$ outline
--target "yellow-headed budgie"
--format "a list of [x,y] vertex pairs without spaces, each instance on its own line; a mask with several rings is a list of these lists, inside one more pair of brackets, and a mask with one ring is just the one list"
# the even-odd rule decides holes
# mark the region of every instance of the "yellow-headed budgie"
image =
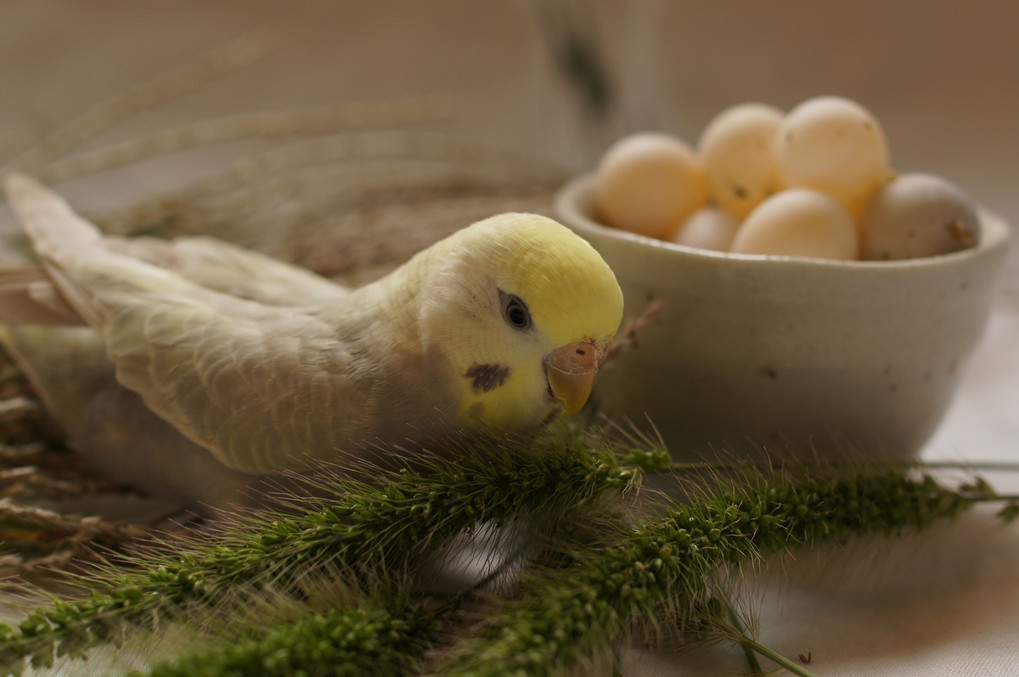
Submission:
[[[7,327],[2,336],[40,386],[74,443],[128,449],[98,465],[133,465],[127,479],[146,484],[145,474],[180,474],[170,488],[202,501],[253,476],[307,468],[317,459],[342,459],[371,445],[437,438],[456,431],[534,430],[558,415],[574,413],[587,401],[595,374],[622,319],[622,295],[611,270],[589,244],[551,219],[531,214],[502,214],[476,223],[421,252],[386,278],[353,290],[283,262],[209,238],[170,241],[105,237],[54,193],[24,176],[12,175],[4,182],[9,202],[34,247],[43,270],[9,271],[0,291],[0,321],[88,325],[93,328]],[[59,379],[77,368],[104,394],[87,409],[62,401]],[[163,459],[147,458],[146,435],[166,424],[183,434],[160,442]]]

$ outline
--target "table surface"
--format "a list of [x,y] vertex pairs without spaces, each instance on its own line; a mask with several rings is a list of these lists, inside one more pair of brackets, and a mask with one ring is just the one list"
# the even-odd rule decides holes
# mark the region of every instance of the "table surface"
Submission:
[[[0,1],[0,149],[11,147],[104,99],[218,44],[256,29],[268,29],[278,44],[261,63],[126,122],[99,137],[105,142],[178,123],[247,109],[288,107],[442,92],[458,93],[472,111],[462,123],[462,132],[539,154],[579,171],[590,167],[605,143],[626,131],[655,126],[692,140],[715,112],[732,103],[759,99],[786,108],[817,94],[843,94],[866,104],[886,126],[895,167],[943,174],[1011,223],[1019,223],[1019,126],[1019,41],[1014,39],[1019,3],[929,3],[922,13],[910,4],[869,1],[822,3],[598,3],[594,15],[573,3],[553,3],[579,32],[596,40],[603,50],[618,106],[598,122],[586,115],[563,76],[552,67],[536,2],[443,0],[431,3],[273,2],[267,0],[81,3]],[[798,555],[749,582],[766,644],[787,656],[809,655],[817,675],[1005,675],[1019,673],[1019,532],[979,511],[922,538],[852,545]],[[928,459],[1019,461],[1019,266],[1012,257],[987,332],[964,374],[960,391],[940,429],[922,453]],[[174,158],[69,184],[66,189],[80,201],[100,206],[178,183],[220,157],[211,154]],[[740,674],[746,668],[740,653],[718,648],[675,653],[637,650],[628,655],[625,675]],[[1004,491],[1019,491],[1019,476],[989,476]],[[66,674],[87,674],[81,664],[64,668]]]

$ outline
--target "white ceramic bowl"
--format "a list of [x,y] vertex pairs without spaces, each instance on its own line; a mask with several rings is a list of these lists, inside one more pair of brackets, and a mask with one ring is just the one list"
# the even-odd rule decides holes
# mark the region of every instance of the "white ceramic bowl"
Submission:
[[626,304],[624,324],[658,302],[662,309],[638,336],[638,346],[607,363],[599,375],[592,401],[607,413],[643,425],[649,417],[678,460],[763,452],[774,458],[821,456],[913,458],[938,425],[958,384],[961,369],[985,327],[1010,238],[1010,227],[997,217],[981,213],[981,240],[976,247],[948,255],[892,262],[840,262],[799,258],[723,254],[679,246],[603,226],[595,220],[593,176],[577,177],[560,191],[557,202],[558,217],[595,246],[618,276]]

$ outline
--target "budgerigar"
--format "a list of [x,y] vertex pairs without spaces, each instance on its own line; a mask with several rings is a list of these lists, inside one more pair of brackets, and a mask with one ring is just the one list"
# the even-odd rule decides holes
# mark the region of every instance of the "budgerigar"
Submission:
[[[106,237],[50,190],[24,176],[12,175],[4,182],[8,200],[35,249],[42,270],[10,271],[0,290],[0,320],[89,325],[92,329],[12,328],[5,332],[6,340],[32,372],[31,353],[59,333],[77,332],[83,352],[105,347],[104,364],[70,353],[56,367],[93,369],[98,384],[111,363],[119,383],[110,399],[140,398],[133,435],[166,422],[182,435],[158,472],[174,472],[173,465],[196,463],[239,482],[248,476],[307,469],[317,459],[344,459],[369,446],[438,438],[454,432],[533,431],[558,415],[576,412],[588,398],[596,372],[621,321],[623,298],[612,271],[588,243],[552,219],[530,214],[501,214],[474,224],[423,251],[384,279],[352,290],[299,268],[216,240],[196,238],[168,241]],[[79,415],[76,426],[97,426],[95,411]],[[60,392],[48,396],[51,407],[60,408]],[[145,440],[139,439],[134,454],[147,454]],[[38,320],[23,311],[25,303],[38,311]],[[107,433],[91,444],[109,443]]]

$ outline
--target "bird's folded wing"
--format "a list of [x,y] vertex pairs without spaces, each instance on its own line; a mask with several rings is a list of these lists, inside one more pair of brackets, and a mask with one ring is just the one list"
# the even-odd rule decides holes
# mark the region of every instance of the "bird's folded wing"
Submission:
[[306,466],[310,458],[333,454],[333,446],[362,430],[363,409],[355,378],[360,368],[333,328],[316,317],[293,309],[240,299],[203,287],[169,270],[115,251],[90,223],[76,215],[60,197],[30,179],[14,176],[5,183],[10,202],[56,288],[71,307],[103,334],[120,383],[140,394],[149,408],[233,469],[256,473]]
[[[186,279],[207,288],[233,296],[272,305],[299,307],[309,312],[341,302],[349,290],[308,270],[211,238],[194,237],[167,241],[150,238],[129,239],[105,238],[107,248],[177,273]],[[0,323],[58,326],[80,326],[86,323],[63,298],[54,286],[44,268],[40,266],[0,267]]]
[[208,288],[230,295],[269,304],[304,308],[339,302],[350,290],[308,270],[250,250],[217,239],[205,237],[186,237],[170,241],[151,238],[111,238],[105,238],[108,249],[145,261],[177,273],[186,279]]
[[303,468],[314,458],[331,457],[343,442],[362,433],[364,426],[364,391],[356,384],[357,362],[329,328],[315,318],[285,309],[248,307],[256,304],[238,301],[230,307],[192,296],[119,290],[110,297],[104,329],[108,353],[116,365],[118,381],[141,395],[149,408],[231,468],[254,473]]

